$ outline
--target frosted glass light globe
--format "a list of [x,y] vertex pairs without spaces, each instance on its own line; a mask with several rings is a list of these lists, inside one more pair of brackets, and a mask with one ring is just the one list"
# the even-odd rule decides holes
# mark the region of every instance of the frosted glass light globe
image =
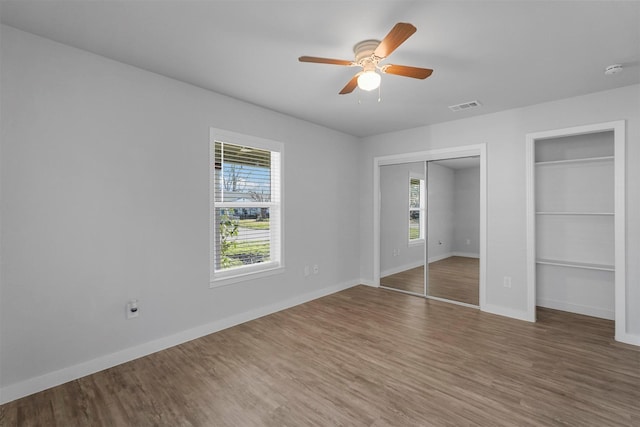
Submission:
[[358,87],[363,90],[368,91],[374,90],[380,86],[381,78],[379,74],[374,71],[366,71],[359,75],[357,81]]

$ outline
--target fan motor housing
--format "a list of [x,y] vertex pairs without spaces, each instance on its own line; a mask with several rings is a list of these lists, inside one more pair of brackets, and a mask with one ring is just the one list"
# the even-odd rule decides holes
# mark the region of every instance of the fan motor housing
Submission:
[[355,45],[353,49],[355,54],[355,62],[361,65],[361,61],[366,61],[367,59],[372,57],[375,50],[378,46],[380,44],[380,40],[370,39],[359,42]]

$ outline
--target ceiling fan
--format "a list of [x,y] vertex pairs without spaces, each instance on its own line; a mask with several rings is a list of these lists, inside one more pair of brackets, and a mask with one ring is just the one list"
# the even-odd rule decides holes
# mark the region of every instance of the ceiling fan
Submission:
[[305,56],[298,57],[300,62],[319,63],[346,66],[358,66],[363,69],[355,75],[338,94],[349,94],[357,87],[369,91],[378,88],[382,77],[376,71],[383,73],[415,78],[420,79],[425,79],[433,73],[432,69],[390,64],[379,65],[385,59],[412,35],[416,32],[416,27],[408,23],[397,23],[382,41],[376,40],[364,40],[354,45],[355,61]]

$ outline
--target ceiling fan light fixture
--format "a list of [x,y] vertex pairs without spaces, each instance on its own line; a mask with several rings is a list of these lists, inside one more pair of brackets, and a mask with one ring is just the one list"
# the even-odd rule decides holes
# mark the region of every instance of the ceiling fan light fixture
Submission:
[[379,74],[374,71],[365,71],[358,76],[357,80],[357,84],[360,89],[367,91],[371,91],[378,88],[380,86],[381,78]]

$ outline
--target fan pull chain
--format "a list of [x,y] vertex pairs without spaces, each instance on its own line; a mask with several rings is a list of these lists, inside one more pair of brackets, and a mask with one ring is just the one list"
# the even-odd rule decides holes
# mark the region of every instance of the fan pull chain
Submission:
[[382,85],[378,86],[378,103],[382,102],[381,101],[381,86]]

